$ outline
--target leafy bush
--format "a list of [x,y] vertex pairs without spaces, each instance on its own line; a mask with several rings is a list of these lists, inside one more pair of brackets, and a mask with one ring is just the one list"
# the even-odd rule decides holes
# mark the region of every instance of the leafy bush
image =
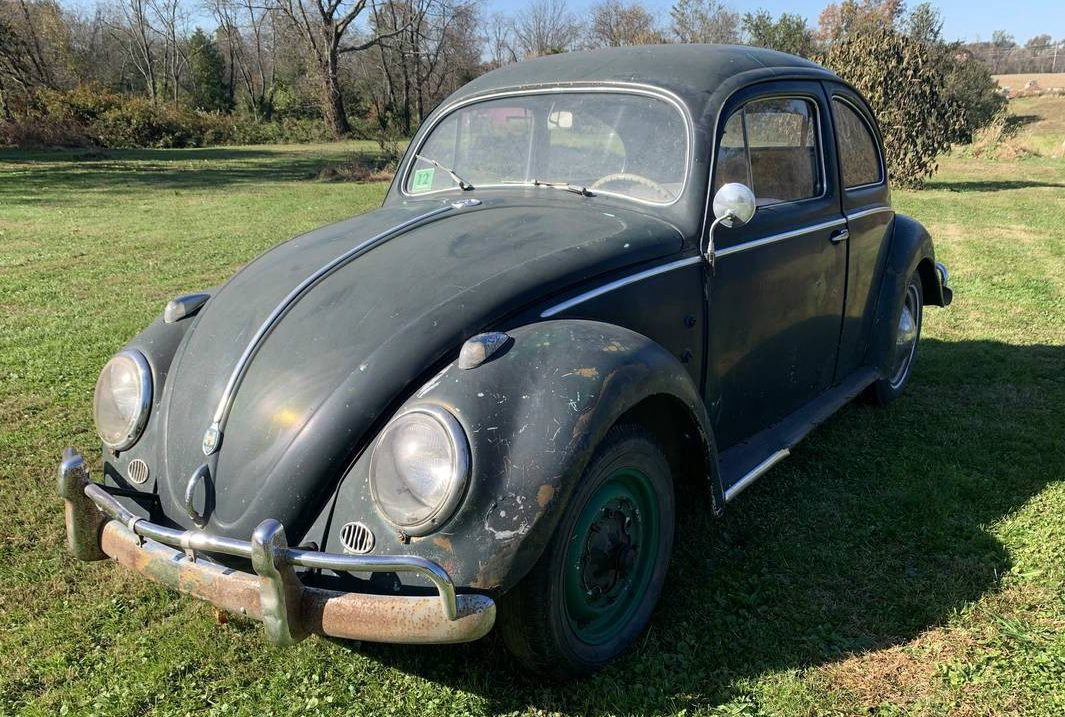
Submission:
[[877,117],[883,137],[886,157],[892,182],[902,187],[919,187],[937,168],[937,157],[950,147],[963,116],[959,107],[950,98],[945,88],[945,76],[928,45],[886,27],[876,27],[850,33],[833,44],[822,59],[823,64],[851,83],[865,95]]
[[244,116],[194,110],[153,103],[141,97],[133,97],[90,86],[82,86],[68,91],[42,91],[36,95],[32,104],[20,110],[14,119],[0,124],[0,144],[20,147],[97,146],[109,148],[134,147],[170,148],[238,144],[259,144],[324,141],[330,137],[320,121],[301,118],[287,118],[274,122],[257,122]]

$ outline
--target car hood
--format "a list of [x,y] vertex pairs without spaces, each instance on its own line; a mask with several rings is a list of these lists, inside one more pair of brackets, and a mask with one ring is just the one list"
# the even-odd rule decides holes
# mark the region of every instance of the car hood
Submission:
[[229,377],[256,330],[289,293],[314,272],[362,242],[446,204],[434,201],[387,207],[317,230],[280,245],[244,267],[208,301],[195,319],[170,368],[162,396],[162,453],[166,471],[158,489],[163,511],[176,523],[188,526],[184,495],[187,479],[206,462],[209,472],[204,499],[212,531],[245,538],[263,518],[279,518],[289,529],[290,539],[301,536],[347,467],[369,439],[368,431],[390,414],[421,378],[470,336],[491,326],[505,315],[599,274],[675,252],[683,245],[679,230],[659,219],[574,198],[533,205],[494,199],[476,207],[445,212],[397,233],[328,276],[302,296],[261,343],[235,395],[220,448],[206,459],[201,442]]

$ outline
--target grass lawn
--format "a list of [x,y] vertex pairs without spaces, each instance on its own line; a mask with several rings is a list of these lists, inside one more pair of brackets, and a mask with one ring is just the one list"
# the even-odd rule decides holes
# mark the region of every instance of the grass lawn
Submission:
[[907,395],[887,410],[852,405],[813,434],[715,522],[696,506],[682,514],[670,583],[651,627],[631,655],[590,680],[563,686],[541,684],[514,667],[496,636],[465,646],[421,648],[347,644],[313,637],[288,650],[267,646],[258,623],[235,619],[219,626],[210,607],[140,580],[109,563],[82,564],[66,556],[54,468],[65,444],[95,451],[90,405],[93,386],[101,364],[176,294],[217,284],[256,254],[293,234],[377,206],[385,186],[315,181],[320,166],[343,161],[351,145],[121,152],[80,159],[76,153],[0,154],[0,656],[0,715],[534,714],[841,715],[1062,715],[1065,707],[1065,160],[1040,158],[1008,163],[949,157],[927,191],[894,193],[898,208],[926,222],[951,270],[956,302],[949,310],[928,309],[917,369]]

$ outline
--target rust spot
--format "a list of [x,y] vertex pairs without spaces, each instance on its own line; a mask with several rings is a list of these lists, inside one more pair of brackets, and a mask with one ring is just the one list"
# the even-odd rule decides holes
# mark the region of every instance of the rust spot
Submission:
[[599,373],[597,369],[593,367],[589,368],[583,368],[577,369],[574,373],[581,377],[593,379],[598,377]]
[[437,536],[433,538],[433,543],[442,549],[449,552],[453,552],[453,547],[450,539],[444,536]]
[[539,489],[537,493],[537,502],[541,508],[545,508],[549,504],[553,497],[555,492],[555,488],[552,485],[544,484]]

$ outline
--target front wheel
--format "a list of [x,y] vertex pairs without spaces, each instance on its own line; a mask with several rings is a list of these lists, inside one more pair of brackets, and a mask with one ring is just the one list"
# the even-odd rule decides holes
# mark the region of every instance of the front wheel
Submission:
[[923,316],[923,289],[919,273],[915,270],[908,281],[897,316],[893,331],[893,338],[889,346],[890,355],[886,375],[880,378],[869,387],[868,396],[875,403],[885,405],[892,402],[901,395],[911,376],[916,357]]
[[591,460],[541,558],[526,577],[500,600],[499,627],[508,649],[530,670],[559,680],[591,673],[622,653],[646,627],[663,587],[673,542],[675,509],[671,473],[663,452],[645,431],[635,426],[617,426],[610,430]]

